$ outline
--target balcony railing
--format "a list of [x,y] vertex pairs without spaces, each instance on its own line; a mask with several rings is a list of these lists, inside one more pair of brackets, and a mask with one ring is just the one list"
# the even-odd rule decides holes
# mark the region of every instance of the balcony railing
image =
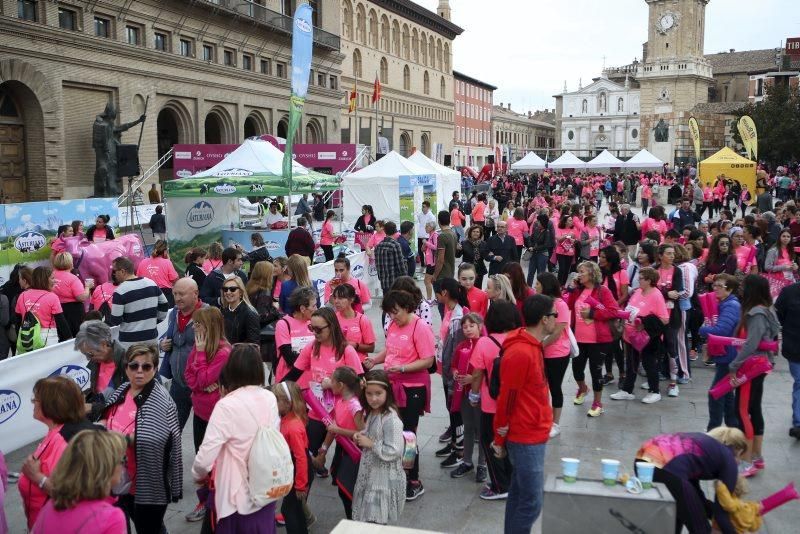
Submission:
[[[293,17],[269,9],[253,0],[190,0],[194,2],[204,4],[229,13],[248,17],[261,24],[285,35],[292,36]],[[340,37],[315,26],[314,31],[314,43],[319,47],[335,51],[340,50]]]

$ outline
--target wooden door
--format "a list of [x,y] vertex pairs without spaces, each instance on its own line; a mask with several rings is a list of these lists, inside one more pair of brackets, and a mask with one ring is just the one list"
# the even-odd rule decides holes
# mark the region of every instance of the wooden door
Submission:
[[0,187],[6,202],[24,202],[27,197],[26,185],[27,181],[25,158],[24,126],[16,124],[0,124]]

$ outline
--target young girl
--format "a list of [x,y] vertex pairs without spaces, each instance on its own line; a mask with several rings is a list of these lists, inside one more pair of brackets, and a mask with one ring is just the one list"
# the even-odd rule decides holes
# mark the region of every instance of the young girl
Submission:
[[[470,363],[470,358],[476,343],[480,339],[483,328],[483,319],[476,313],[468,313],[461,321],[461,328],[465,339],[454,351],[452,362],[452,372],[455,382],[452,402],[450,407],[450,411],[459,411],[464,425],[464,434],[462,463],[451,474],[451,478],[461,478],[474,469],[472,461],[472,452],[480,432],[480,391],[473,392],[471,387],[474,369]],[[487,479],[486,463],[483,449],[478,447],[478,465],[475,478],[475,482],[482,483]]]
[[[336,368],[331,378],[331,389],[336,397],[333,412],[334,422],[327,426],[327,434],[313,461],[318,470],[325,468],[327,450],[337,434],[352,439],[355,433],[364,429],[364,414],[359,399],[361,387],[358,376],[353,368],[344,366]],[[338,486],[338,494],[343,503],[347,519],[352,519],[352,513],[353,493],[359,466],[338,444],[330,470],[334,485]]]
[[402,464],[404,448],[403,425],[398,415],[391,386],[387,374],[381,370],[372,370],[365,375],[365,387],[361,395],[361,404],[367,414],[365,429],[356,433],[352,440],[363,450],[353,497],[353,519],[357,521],[387,524],[398,519],[404,508],[406,479]]
[[371,322],[365,314],[354,311],[354,307],[360,300],[353,287],[347,283],[338,286],[333,290],[331,299],[341,328],[349,345],[356,350],[362,363],[366,358],[368,353],[374,352],[376,339]]
[[478,314],[483,318],[488,310],[488,297],[485,292],[476,286],[477,275],[475,266],[470,263],[460,263],[458,270],[458,279],[459,283],[464,289],[466,293],[469,309]]
[[293,460],[295,474],[293,489],[283,498],[281,509],[287,532],[293,534],[308,534],[307,524],[314,522],[308,520],[305,510],[308,493],[313,478],[308,453],[308,439],[305,427],[307,419],[306,404],[302,397],[300,389],[295,382],[288,381],[274,384],[271,389],[276,398],[279,413],[281,417],[280,430],[290,449]]

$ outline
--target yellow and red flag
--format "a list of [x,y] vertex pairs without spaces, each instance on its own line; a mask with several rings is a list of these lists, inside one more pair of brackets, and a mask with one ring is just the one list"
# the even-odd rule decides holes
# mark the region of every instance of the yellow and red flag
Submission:
[[376,103],[380,100],[381,96],[381,83],[379,78],[377,74],[376,75],[373,90],[372,99],[372,103]]
[[349,108],[348,112],[351,113],[355,111],[357,106],[357,92],[356,83],[354,83],[353,91],[349,93]]

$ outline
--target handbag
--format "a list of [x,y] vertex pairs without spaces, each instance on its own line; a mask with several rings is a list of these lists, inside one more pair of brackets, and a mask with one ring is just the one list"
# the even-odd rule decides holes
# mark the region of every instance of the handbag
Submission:
[[637,352],[641,353],[646,346],[648,345],[651,339],[649,334],[644,330],[639,331],[635,330],[630,336],[629,342]]
[[623,319],[613,319],[608,322],[609,328],[611,332],[612,336],[615,341],[620,339],[623,334],[625,325]]

